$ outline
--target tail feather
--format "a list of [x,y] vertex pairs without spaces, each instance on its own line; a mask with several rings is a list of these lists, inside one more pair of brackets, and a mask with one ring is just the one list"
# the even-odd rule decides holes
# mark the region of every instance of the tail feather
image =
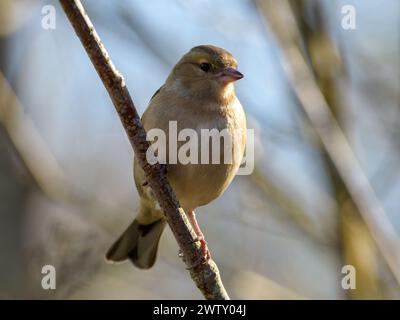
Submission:
[[153,266],[155,262],[157,253],[158,245],[160,238],[165,226],[165,219],[161,219],[149,225],[141,225],[135,220],[112,246],[108,251],[106,255],[107,261],[114,262],[121,262],[129,258],[133,264],[142,269],[147,269]]

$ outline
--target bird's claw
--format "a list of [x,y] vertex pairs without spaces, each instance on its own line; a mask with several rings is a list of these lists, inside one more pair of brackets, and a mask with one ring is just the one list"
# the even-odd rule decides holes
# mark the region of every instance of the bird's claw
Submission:
[[[202,237],[197,237],[193,240],[193,244],[195,242],[200,242],[201,245],[201,249],[202,253],[200,257],[189,266],[185,269],[189,270],[193,269],[207,262],[211,259],[211,255],[208,248],[206,240]],[[178,255],[178,256],[183,259],[184,263],[186,260],[182,251],[180,249]]]

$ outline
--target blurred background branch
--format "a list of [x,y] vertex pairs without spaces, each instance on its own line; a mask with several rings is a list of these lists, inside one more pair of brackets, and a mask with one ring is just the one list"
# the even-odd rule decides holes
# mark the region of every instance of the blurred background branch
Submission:
[[[309,30],[303,27],[304,39],[301,38],[299,29],[289,1],[260,1],[256,3],[272,28],[282,48],[282,53],[288,78],[295,94],[321,140],[330,174],[335,187],[342,219],[347,219],[347,212],[340,208],[348,196],[350,196],[367,225],[376,243],[398,282],[400,283],[400,244],[398,236],[377,198],[352,149],[335,116],[338,112],[334,104],[334,82],[328,70],[338,71],[338,60],[333,49],[324,35],[322,24],[312,39]],[[300,40],[304,40],[309,55],[309,62],[313,65],[317,63],[315,49],[318,49],[318,56],[324,57],[326,65],[318,64],[313,74],[304,56],[308,54],[303,52],[300,45]],[[301,6],[303,2],[296,2],[297,10],[302,12],[305,8]],[[316,81],[320,81],[321,93]],[[282,19],[282,15],[286,15],[286,19]],[[303,21],[300,14],[300,23]],[[345,232],[344,237],[349,233]]]

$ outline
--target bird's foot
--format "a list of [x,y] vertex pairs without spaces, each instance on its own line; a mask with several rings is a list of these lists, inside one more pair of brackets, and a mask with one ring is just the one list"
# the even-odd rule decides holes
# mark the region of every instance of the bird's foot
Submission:
[[[205,263],[211,259],[211,255],[208,248],[206,240],[202,237],[196,237],[193,242],[200,242],[202,254],[201,253],[200,257],[189,266],[186,268],[189,270],[193,269]],[[180,249],[179,252],[178,256],[183,259],[183,260],[186,264],[186,260],[182,251]]]
[[211,255],[209,249],[208,250],[208,245],[206,241],[203,236],[199,236],[193,241],[196,242],[200,242],[202,252],[202,256],[206,262],[211,259]]

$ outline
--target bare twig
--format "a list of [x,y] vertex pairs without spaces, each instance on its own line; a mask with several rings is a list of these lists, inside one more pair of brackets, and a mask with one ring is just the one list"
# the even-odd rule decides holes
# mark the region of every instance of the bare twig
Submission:
[[[79,0],[59,0],[73,27],[110,96],[128,137],[140,165],[144,171],[148,182],[157,200],[164,212],[166,218],[184,256],[186,264],[190,266],[201,258],[202,252],[199,243],[195,241],[196,236],[185,214],[180,206],[172,189],[166,178],[165,172],[160,164],[150,165],[146,159],[146,152],[150,145],[146,138],[146,133],[142,125],[138,114],[125,84],[123,76],[117,71],[84,9]],[[221,280],[217,266],[214,261],[211,260],[194,268],[190,269],[191,276],[206,299],[230,299]]]
[[316,132],[319,136],[325,150],[335,167],[365,222],[383,256],[398,282],[400,283],[400,243],[398,235],[387,217],[359,163],[345,135],[332,114],[328,104],[319,89],[298,44],[299,37],[295,20],[287,1],[255,0],[258,6],[274,32],[282,48],[282,53],[285,63],[285,70],[290,84],[293,90]]

